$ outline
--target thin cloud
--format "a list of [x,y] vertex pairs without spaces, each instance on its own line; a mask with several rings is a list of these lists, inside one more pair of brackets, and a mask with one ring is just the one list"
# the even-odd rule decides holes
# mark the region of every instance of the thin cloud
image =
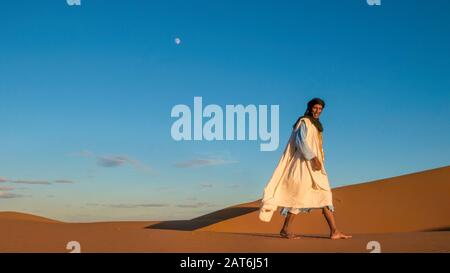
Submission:
[[228,164],[237,163],[237,161],[225,160],[226,159],[208,158],[195,158],[197,159],[193,159],[177,163],[174,166],[177,168],[188,168],[201,167],[219,165],[223,165]]
[[116,204],[106,205],[106,206],[114,208],[122,208],[126,209],[131,208],[143,208],[160,207],[166,207],[169,205],[167,204],[150,203],[148,204]]
[[9,181],[9,182],[17,184],[21,184],[38,185],[51,185],[52,183],[48,181],[42,181],[26,180],[11,180],[13,181]]
[[209,207],[213,207],[216,205],[206,202],[196,202],[198,203],[188,204],[178,204],[177,207],[182,208],[202,208]]
[[92,152],[87,150],[83,150],[83,151],[76,153],[71,154],[71,156],[78,156],[91,158],[95,158],[97,166],[108,168],[113,168],[123,166],[128,164],[140,170],[147,172],[151,171],[151,168],[139,161],[128,156],[124,155],[107,155],[109,156],[101,155],[97,155]]
[[125,204],[127,203],[117,204],[108,204],[90,203],[86,203],[86,206],[95,207],[106,207],[123,209],[136,208],[142,208],[161,207],[165,207],[169,206],[168,204],[158,203],[147,203],[135,204],[131,203]]
[[102,167],[117,167],[122,166],[128,164],[140,170],[148,172],[151,170],[150,168],[139,161],[135,159],[131,158],[127,156],[99,156],[95,158],[97,159],[97,165],[101,166]]
[[75,183],[74,181],[70,180],[55,180],[54,183],[66,184],[70,184]]
[[17,184],[36,185],[51,185],[55,183],[64,184],[75,183],[74,181],[70,180],[61,179],[55,180],[53,182],[45,180],[30,180],[20,179],[16,180],[8,179],[1,178],[4,179],[0,182],[5,182]]
[[0,187],[0,191],[10,191],[15,189],[12,187]]
[[0,191],[0,199],[9,199],[23,197],[23,195],[11,193],[9,192],[4,192]]
[[123,157],[119,156],[113,156],[107,157],[99,156],[101,157],[97,157],[97,165],[104,167],[116,167],[124,165],[126,162],[127,164],[127,159]]
[[209,188],[213,187],[213,185],[209,183],[204,183],[199,185],[201,186],[199,187],[205,188]]

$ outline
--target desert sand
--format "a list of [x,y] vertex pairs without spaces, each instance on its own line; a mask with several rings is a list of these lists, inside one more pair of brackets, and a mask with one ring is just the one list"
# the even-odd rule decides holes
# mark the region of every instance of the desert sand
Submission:
[[379,243],[381,252],[450,252],[450,166],[371,182],[332,189],[338,226],[344,231],[353,235],[351,240],[331,240],[327,238],[328,230],[320,211],[297,215],[292,228],[295,233],[302,235],[300,239],[291,240],[280,238],[278,234],[284,219],[277,212],[270,223],[261,222],[258,218],[259,200],[226,208],[191,220],[170,221],[75,223],[66,223],[42,217],[16,212],[0,212],[0,252],[70,252],[66,248],[67,242],[76,241],[80,243],[82,252],[171,252],[184,253],[205,252],[238,253],[261,252],[370,252],[366,245],[373,240]]

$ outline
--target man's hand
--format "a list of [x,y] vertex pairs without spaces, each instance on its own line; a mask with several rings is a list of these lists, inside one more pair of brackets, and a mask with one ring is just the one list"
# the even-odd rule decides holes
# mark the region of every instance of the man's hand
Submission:
[[314,171],[320,171],[322,169],[322,165],[318,158],[317,157],[313,157],[315,158],[311,159],[311,164]]

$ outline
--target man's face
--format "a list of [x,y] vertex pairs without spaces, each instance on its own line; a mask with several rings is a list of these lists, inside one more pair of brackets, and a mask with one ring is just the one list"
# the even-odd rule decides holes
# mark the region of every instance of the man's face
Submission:
[[312,114],[315,119],[318,119],[323,109],[322,105],[318,104],[316,104],[312,107],[311,111],[312,109]]

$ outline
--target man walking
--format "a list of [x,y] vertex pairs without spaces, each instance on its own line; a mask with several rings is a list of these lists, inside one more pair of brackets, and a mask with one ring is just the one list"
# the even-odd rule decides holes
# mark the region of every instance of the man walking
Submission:
[[324,164],[324,155],[322,143],[322,136],[323,128],[319,118],[325,106],[325,102],[321,99],[315,98],[308,102],[307,109],[304,115],[299,118],[294,125],[292,134],[280,160],[269,182],[264,190],[264,196],[262,200],[259,215],[260,221],[269,222],[274,212],[278,206],[282,207],[281,214],[286,217],[280,236],[287,239],[298,238],[295,234],[291,233],[289,228],[295,216],[301,212],[309,212],[313,209],[321,209],[324,216],[330,229],[330,239],[348,239],[352,237],[338,231],[333,214],[334,210],[332,199],[332,194]]

